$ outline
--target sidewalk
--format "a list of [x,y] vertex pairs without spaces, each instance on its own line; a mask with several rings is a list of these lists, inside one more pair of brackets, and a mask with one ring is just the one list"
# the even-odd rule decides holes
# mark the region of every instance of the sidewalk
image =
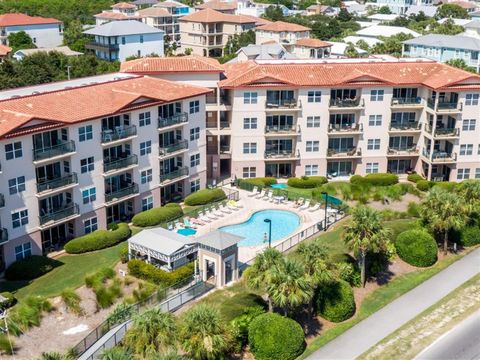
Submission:
[[403,295],[374,314],[359,323],[306,358],[311,360],[324,359],[355,359],[388,335],[441,299],[473,276],[480,272],[480,248],[471,253],[407,293]]

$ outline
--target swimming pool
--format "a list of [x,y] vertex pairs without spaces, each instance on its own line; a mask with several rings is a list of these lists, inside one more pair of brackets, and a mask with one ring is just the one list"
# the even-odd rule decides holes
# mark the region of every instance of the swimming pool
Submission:
[[293,212],[281,210],[263,210],[255,213],[245,222],[238,224],[221,227],[219,230],[244,237],[245,239],[238,243],[238,246],[254,246],[264,244],[264,234],[269,232],[269,224],[264,222],[265,219],[270,219],[272,222],[272,243],[290,235],[300,226],[300,217]]
[[179,229],[178,228],[177,233],[185,236],[189,236],[197,234],[195,229],[187,228],[182,228],[184,229]]
[[288,187],[288,185],[283,183],[279,183],[281,184],[273,184],[272,183],[271,188],[276,189],[284,189]]

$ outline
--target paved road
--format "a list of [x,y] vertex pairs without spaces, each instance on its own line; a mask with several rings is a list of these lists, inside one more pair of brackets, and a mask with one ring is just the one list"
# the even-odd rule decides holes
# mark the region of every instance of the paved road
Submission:
[[474,360],[480,359],[480,311],[477,312],[465,319],[448,332],[443,335],[428,347],[418,354],[415,360]]
[[391,333],[441,299],[473,276],[480,272],[480,249],[477,249],[426,281],[359,323],[308,357],[308,359],[330,359],[334,360],[347,359],[354,359],[359,356]]

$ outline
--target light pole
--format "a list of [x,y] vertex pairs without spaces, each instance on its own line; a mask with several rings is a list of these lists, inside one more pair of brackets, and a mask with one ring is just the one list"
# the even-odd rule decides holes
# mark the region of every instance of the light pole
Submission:
[[323,197],[324,195],[325,203],[325,214],[324,227],[324,231],[328,230],[327,229],[327,214],[328,200],[328,196],[327,192],[322,192]]
[[272,227],[272,223],[271,219],[264,219],[264,222],[269,224],[269,229],[268,244],[269,244],[268,246],[270,249],[271,245],[271,235]]

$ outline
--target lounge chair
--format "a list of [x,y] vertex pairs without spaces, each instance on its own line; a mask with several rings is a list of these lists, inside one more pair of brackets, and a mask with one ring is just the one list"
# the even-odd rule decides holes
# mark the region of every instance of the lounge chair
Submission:
[[268,191],[266,191],[266,192],[262,199],[264,200],[268,200],[271,195],[269,194],[273,194],[272,192]]
[[204,222],[197,218],[192,218],[190,219],[191,223],[192,223],[196,225],[202,226],[205,225],[205,222]]
[[296,208],[297,208],[303,205],[304,201],[305,201],[304,198],[298,198],[294,203],[293,207],[294,206]]
[[318,203],[314,205],[309,209],[308,210],[308,211],[313,212],[317,211],[320,207],[320,203]]
[[217,220],[219,218],[213,214],[210,210],[206,210],[206,212],[205,213],[208,218],[213,220]]
[[232,211],[229,209],[228,208],[226,205],[227,204],[223,204],[219,207],[220,211],[221,211],[226,214],[232,214]]
[[188,228],[196,228],[196,225],[191,222],[190,219],[185,217],[183,220],[184,224],[185,227]]
[[266,192],[265,188],[264,190],[263,188],[255,197],[256,199],[260,199],[264,197]]
[[174,225],[172,223],[168,223],[167,225],[167,229],[171,231],[175,230],[174,229]]
[[234,200],[230,200],[229,203],[238,210],[239,209],[243,208],[243,205],[242,205],[238,202]]
[[299,209],[301,210],[305,210],[309,208],[310,206],[310,200],[306,200],[304,204],[302,206],[301,205]]
[[271,201],[269,202],[273,202],[274,198],[273,200],[273,192],[269,192],[266,200]]
[[257,195],[258,193],[258,187],[256,186],[254,186],[252,192],[253,193],[248,194],[248,197],[253,197]]
[[185,227],[179,222],[181,221],[176,221],[175,224],[175,230],[183,229]]
[[212,220],[208,218],[208,216],[203,212],[199,212],[199,216],[200,220],[206,222],[206,223],[210,223]]
[[212,208],[213,214],[218,217],[223,217],[225,214],[222,212],[221,212],[219,208],[215,209],[216,208]]
[[239,209],[236,205],[235,207],[233,200],[229,200],[231,201],[228,201],[227,205],[228,209],[235,211],[238,211]]

